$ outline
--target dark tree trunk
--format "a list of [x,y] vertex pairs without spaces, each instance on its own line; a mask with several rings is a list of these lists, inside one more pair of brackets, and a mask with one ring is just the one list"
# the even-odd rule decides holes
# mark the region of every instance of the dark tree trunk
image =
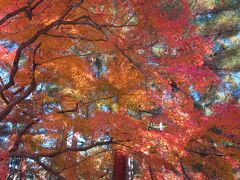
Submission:
[[126,155],[127,154],[125,154],[121,151],[119,150],[117,150],[113,152],[114,163],[113,172],[113,178],[111,179],[116,180],[127,180],[127,159],[128,159]]

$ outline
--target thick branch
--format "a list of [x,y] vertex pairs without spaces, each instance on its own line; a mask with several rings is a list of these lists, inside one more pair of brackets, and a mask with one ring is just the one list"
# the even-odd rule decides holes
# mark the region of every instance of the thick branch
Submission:
[[4,24],[6,21],[23,12],[27,12],[29,13],[28,11],[30,10],[30,12],[32,11],[44,1],[45,0],[39,0],[34,6],[29,9],[29,5],[24,6],[10,13],[9,13],[3,17],[0,21],[0,25]]
[[7,116],[16,105],[30,95],[34,90],[36,85],[35,78],[35,69],[36,71],[35,57],[36,53],[40,46],[40,43],[35,49],[33,53],[34,53],[32,69],[32,81],[30,85],[27,89],[21,96],[17,97],[14,101],[10,102],[7,106],[0,114],[0,122]]
[[67,152],[71,152],[86,151],[92,148],[105,145],[115,144],[118,142],[114,141],[108,141],[104,142],[96,142],[87,146],[83,147],[71,147],[63,149],[58,151],[47,153],[30,153],[18,152],[14,152],[10,153],[10,157],[22,157],[31,158],[46,157],[52,158],[57,156],[61,154],[63,154]]
[[22,7],[10,13],[3,17],[0,21],[0,25],[1,25],[11,18],[21,13],[21,12],[25,12],[28,7],[29,6],[25,6],[23,7]]
[[82,4],[83,2],[83,0],[81,2],[74,4],[68,8],[62,16],[58,19],[49,25],[44,28],[40,30],[33,36],[29,39],[21,44],[20,45],[16,52],[15,59],[14,57],[13,63],[13,67],[11,70],[9,79],[8,83],[0,88],[0,92],[2,92],[9,88],[15,84],[14,79],[19,68],[19,62],[21,55],[22,51],[27,47],[35,42],[39,39],[39,37],[46,33],[50,30],[59,25],[64,24],[64,23],[63,19],[74,9],[78,6]]

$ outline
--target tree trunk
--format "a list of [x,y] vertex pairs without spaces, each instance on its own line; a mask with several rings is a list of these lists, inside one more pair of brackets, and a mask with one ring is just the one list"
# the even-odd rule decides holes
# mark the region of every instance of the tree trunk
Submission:
[[126,155],[127,154],[125,154],[121,151],[119,150],[117,150],[113,152],[114,163],[113,172],[113,178],[111,179],[116,180],[127,180],[127,159],[128,159]]

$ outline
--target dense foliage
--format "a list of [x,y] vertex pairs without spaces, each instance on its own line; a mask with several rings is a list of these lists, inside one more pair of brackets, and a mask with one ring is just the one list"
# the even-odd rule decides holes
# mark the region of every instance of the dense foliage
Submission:
[[[239,2],[232,0],[221,1],[205,0],[200,1],[174,0],[13,0],[0,0],[0,123],[0,178],[5,179],[120,179],[126,178],[147,179],[233,179],[239,178],[240,142],[239,73]],[[124,166],[128,160],[129,166]]]

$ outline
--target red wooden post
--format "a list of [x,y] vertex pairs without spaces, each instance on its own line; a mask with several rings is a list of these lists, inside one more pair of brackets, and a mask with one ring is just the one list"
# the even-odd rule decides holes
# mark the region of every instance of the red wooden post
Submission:
[[119,150],[117,150],[113,152],[114,161],[113,172],[113,176],[112,180],[127,180],[127,172],[128,174],[127,166],[128,168],[127,163],[127,159],[128,159],[126,154],[123,152]]

